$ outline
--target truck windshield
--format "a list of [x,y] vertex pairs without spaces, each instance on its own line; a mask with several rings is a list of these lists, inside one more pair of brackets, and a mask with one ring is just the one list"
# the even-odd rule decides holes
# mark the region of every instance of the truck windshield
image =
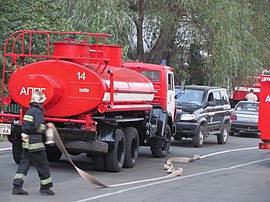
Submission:
[[194,104],[200,106],[202,105],[204,94],[205,91],[201,90],[193,89],[185,89],[181,94],[179,90],[180,95],[176,97],[176,104],[179,105],[183,105]]
[[141,74],[148,78],[149,79],[154,82],[156,82],[160,81],[160,72],[158,71],[141,71]]

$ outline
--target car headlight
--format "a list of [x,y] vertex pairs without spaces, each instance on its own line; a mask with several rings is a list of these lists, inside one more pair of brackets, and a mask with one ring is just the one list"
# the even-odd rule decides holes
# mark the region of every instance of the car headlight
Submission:
[[196,114],[184,114],[181,116],[181,120],[184,121],[189,121],[194,120],[196,116],[194,115]]

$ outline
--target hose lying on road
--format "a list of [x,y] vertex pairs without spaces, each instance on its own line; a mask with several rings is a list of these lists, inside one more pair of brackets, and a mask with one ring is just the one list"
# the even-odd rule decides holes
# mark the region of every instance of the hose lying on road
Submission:
[[169,173],[175,176],[178,176],[183,175],[183,168],[181,168],[175,169],[173,165],[173,163],[186,163],[194,161],[200,159],[200,156],[199,155],[195,155],[191,158],[185,157],[172,157],[168,159],[166,164],[164,164],[164,169],[168,171],[166,172]]
[[[53,129],[53,135],[54,141],[59,150],[60,150],[77,171],[81,177],[87,181],[92,183],[98,186],[104,187],[112,187],[114,186],[109,186],[104,184],[88,173],[82,170],[75,165],[69,155],[65,148],[63,143],[56,128],[54,126]],[[161,178],[166,178],[183,175],[183,168],[174,169],[173,163],[191,162],[196,160],[200,159],[200,156],[198,155],[194,155],[193,158],[181,157],[172,157],[168,159],[166,164],[164,164],[164,167],[170,175]]]
[[103,183],[99,181],[94,177],[86,172],[77,167],[73,162],[65,148],[63,143],[56,128],[54,127],[53,126],[54,140],[56,145],[59,149],[73,166],[77,171],[81,177],[87,181],[99,186],[104,187],[109,187]]

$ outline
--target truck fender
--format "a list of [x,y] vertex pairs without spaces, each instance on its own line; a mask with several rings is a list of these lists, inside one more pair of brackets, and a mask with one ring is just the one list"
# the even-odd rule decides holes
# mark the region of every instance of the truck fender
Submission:
[[165,130],[168,120],[168,116],[169,117],[167,113],[165,112],[161,112],[160,117],[158,121],[158,131],[157,135],[160,136],[162,136],[163,138]]
[[152,109],[150,112],[149,123],[151,124],[150,137],[154,137],[157,136],[161,137],[165,134],[164,133],[169,116],[166,112],[159,108],[155,108],[157,109]]

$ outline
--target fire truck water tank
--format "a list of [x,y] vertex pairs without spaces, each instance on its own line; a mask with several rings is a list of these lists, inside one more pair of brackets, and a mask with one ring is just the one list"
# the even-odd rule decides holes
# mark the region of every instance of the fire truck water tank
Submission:
[[[28,108],[31,95],[33,91],[43,91],[46,95],[47,99],[43,105],[46,110],[46,115],[54,117],[65,117],[79,115],[88,112],[96,111],[100,105],[111,103],[111,92],[113,92],[113,104],[116,105],[118,104],[122,106],[127,105],[146,104],[152,101],[154,97],[154,88],[152,83],[144,76],[134,71],[124,68],[112,66],[107,66],[105,70],[101,73],[94,72],[95,68],[87,67],[77,63],[63,60],[46,60],[29,64],[19,69],[12,74],[8,86],[9,94],[14,101],[23,107]],[[110,81],[113,78],[113,91],[110,90]],[[109,74],[110,71],[113,75],[113,77]],[[121,107],[118,110],[121,111]]]

